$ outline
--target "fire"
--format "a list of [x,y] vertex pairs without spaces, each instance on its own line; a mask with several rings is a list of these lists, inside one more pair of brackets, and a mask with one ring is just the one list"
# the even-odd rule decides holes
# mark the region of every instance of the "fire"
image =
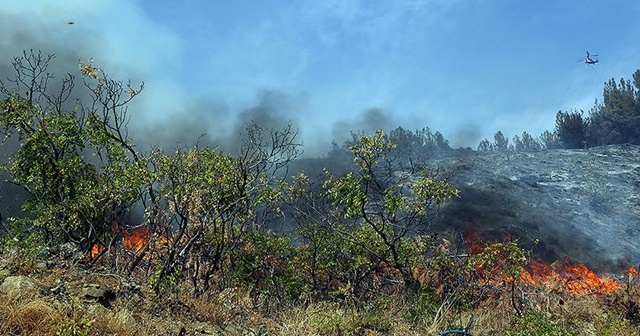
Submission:
[[[540,286],[559,291],[577,295],[592,294],[604,294],[613,293],[622,289],[622,282],[607,276],[602,276],[598,274],[585,265],[580,263],[556,262],[549,264],[534,261],[530,261],[523,271],[518,275],[523,282],[536,286]],[[475,255],[484,251],[485,249],[473,227],[467,227],[465,238],[468,247],[471,253]],[[495,269],[487,275],[485,271],[485,267],[476,266],[476,272],[481,276],[495,283],[501,283],[502,279],[497,279],[490,274],[497,274],[505,266],[498,260],[495,265],[489,265]],[[634,266],[630,266],[625,273],[629,279],[635,278],[640,280],[640,271]],[[510,241],[511,237],[507,236],[504,241]]]
[[640,278],[640,273],[636,266],[632,265],[630,266],[629,266],[625,272],[625,274],[629,279],[634,278]]
[[89,253],[89,256],[91,259],[95,257],[104,250],[104,247],[101,245],[97,243],[93,245]]
[[622,288],[620,282],[607,276],[601,276],[583,264],[553,263],[549,265],[537,262],[531,262],[527,269],[521,272],[520,279],[527,283],[538,286],[543,286],[578,295],[591,294],[606,294],[616,292]]
[[148,227],[145,226],[123,231],[123,235],[124,241],[123,240],[124,247],[128,249],[137,253],[141,252],[145,249],[148,244],[151,237],[151,231]]
[[[144,226],[132,229],[125,229],[122,231],[123,237],[123,245],[126,249],[135,253],[140,253],[146,249],[152,237],[152,231],[147,226]],[[88,258],[93,258],[103,251],[104,247],[100,244],[96,242],[92,247],[88,254]],[[169,238],[161,235],[154,243],[153,247],[157,247],[161,245],[165,245],[169,243]],[[117,230],[117,225],[113,227]]]
[[482,243],[477,232],[474,227],[470,224],[467,224],[465,231],[465,240],[467,245],[469,249],[472,254],[477,254],[481,252],[483,250]]

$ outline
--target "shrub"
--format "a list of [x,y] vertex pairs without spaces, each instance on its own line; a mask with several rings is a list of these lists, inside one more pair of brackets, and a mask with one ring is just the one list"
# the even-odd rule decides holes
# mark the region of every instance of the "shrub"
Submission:
[[253,291],[252,296],[257,297],[267,295],[271,300],[275,300],[283,305],[297,301],[303,294],[309,292],[309,276],[306,261],[306,249],[293,246],[289,239],[272,233],[253,233],[248,236],[245,244],[236,257],[236,265],[233,269],[233,276],[235,285],[242,285],[251,287]]
[[572,334],[566,331],[560,326],[549,316],[540,312],[530,312],[520,317],[516,317],[512,320],[511,324],[504,334],[508,336],[560,336],[572,336]]

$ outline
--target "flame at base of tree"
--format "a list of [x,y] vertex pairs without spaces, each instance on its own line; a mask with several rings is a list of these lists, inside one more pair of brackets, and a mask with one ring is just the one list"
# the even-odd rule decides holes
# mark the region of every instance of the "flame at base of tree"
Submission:
[[138,253],[142,252],[147,246],[150,240],[152,231],[146,226],[136,228],[123,231],[123,244],[125,248],[131,251]]
[[[136,254],[138,254],[144,251],[150,243],[152,236],[152,232],[150,228],[146,226],[142,226],[130,229],[124,229],[122,232],[123,239],[122,244],[126,250],[130,251]],[[99,255],[105,248],[100,243],[95,243],[92,247],[87,256],[92,259]],[[169,241],[168,237],[161,236],[154,242],[156,245],[167,244]],[[114,225],[113,231],[117,230],[117,225]]]
[[95,257],[99,254],[104,250],[104,247],[98,243],[95,244],[94,243],[89,253],[89,258],[93,259]]

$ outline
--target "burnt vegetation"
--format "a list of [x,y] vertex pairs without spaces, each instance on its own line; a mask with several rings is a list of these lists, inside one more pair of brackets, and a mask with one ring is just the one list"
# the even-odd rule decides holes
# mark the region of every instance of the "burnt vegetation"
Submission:
[[[146,295],[156,304],[137,315],[156,315],[180,308],[184,319],[209,323],[224,332],[242,332],[248,315],[279,321],[263,327],[275,334],[347,334],[430,333],[451,328],[475,315],[477,330],[506,330],[510,336],[536,330],[564,336],[566,330],[584,330],[559,306],[567,302],[577,306],[576,295],[588,296],[609,313],[597,317],[594,331],[637,332],[638,272],[630,268],[626,281],[598,277],[595,273],[569,265],[530,269],[530,254],[510,238],[486,244],[467,234],[466,246],[451,232],[437,232],[431,226],[441,206],[461,193],[450,181],[451,174],[432,163],[439,158],[468,154],[469,150],[451,148],[441,133],[425,128],[413,131],[399,127],[389,132],[353,133],[349,141],[333,144],[325,158],[298,160],[303,151],[291,122],[267,128],[255,122],[245,124],[236,151],[223,151],[213,143],[198,143],[192,146],[138,148],[129,134],[130,102],[144,92],[144,84],[113,79],[97,65],[81,62],[66,75],[48,72],[56,56],[28,50],[14,59],[12,75],[0,81],[0,129],[4,137],[2,173],[8,183],[23,190],[26,198],[21,206],[25,216],[0,212],[0,226],[3,279],[7,274],[32,276],[81,269],[98,278],[118,279],[118,290],[108,299],[135,310]],[[630,81],[606,82],[603,102],[598,102],[586,118],[578,111],[558,112],[555,131],[544,133],[537,139],[525,131],[510,141],[501,131],[496,132],[493,141],[483,140],[478,147],[479,152],[534,151],[557,148],[577,148],[616,143],[639,143],[640,97],[640,72],[635,73],[633,86]],[[0,318],[0,331],[9,334],[155,334],[159,330],[142,322],[146,329],[132,330],[105,317],[69,315],[54,302],[65,301],[64,283],[56,282],[47,292],[58,296],[34,299],[26,309],[17,298],[0,293],[13,312]],[[46,324],[30,319],[28,313],[44,315]],[[303,322],[295,321],[290,312],[310,317]],[[285,221],[287,230],[273,230]],[[82,310],[66,305],[67,312]],[[174,334],[185,334],[181,327]]]

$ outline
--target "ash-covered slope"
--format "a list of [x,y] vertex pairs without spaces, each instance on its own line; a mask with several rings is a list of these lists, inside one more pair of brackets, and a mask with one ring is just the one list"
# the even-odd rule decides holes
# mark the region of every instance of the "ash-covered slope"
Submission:
[[451,181],[461,190],[460,196],[442,209],[442,215],[434,229],[475,230],[483,240],[501,240],[506,233],[518,239],[525,247],[532,248],[536,256],[550,262],[558,260],[585,263],[601,271],[618,271],[623,267],[640,262],[640,146],[628,145],[598,147],[582,150],[550,150],[534,152],[500,153],[442,160],[438,164],[455,174]]

